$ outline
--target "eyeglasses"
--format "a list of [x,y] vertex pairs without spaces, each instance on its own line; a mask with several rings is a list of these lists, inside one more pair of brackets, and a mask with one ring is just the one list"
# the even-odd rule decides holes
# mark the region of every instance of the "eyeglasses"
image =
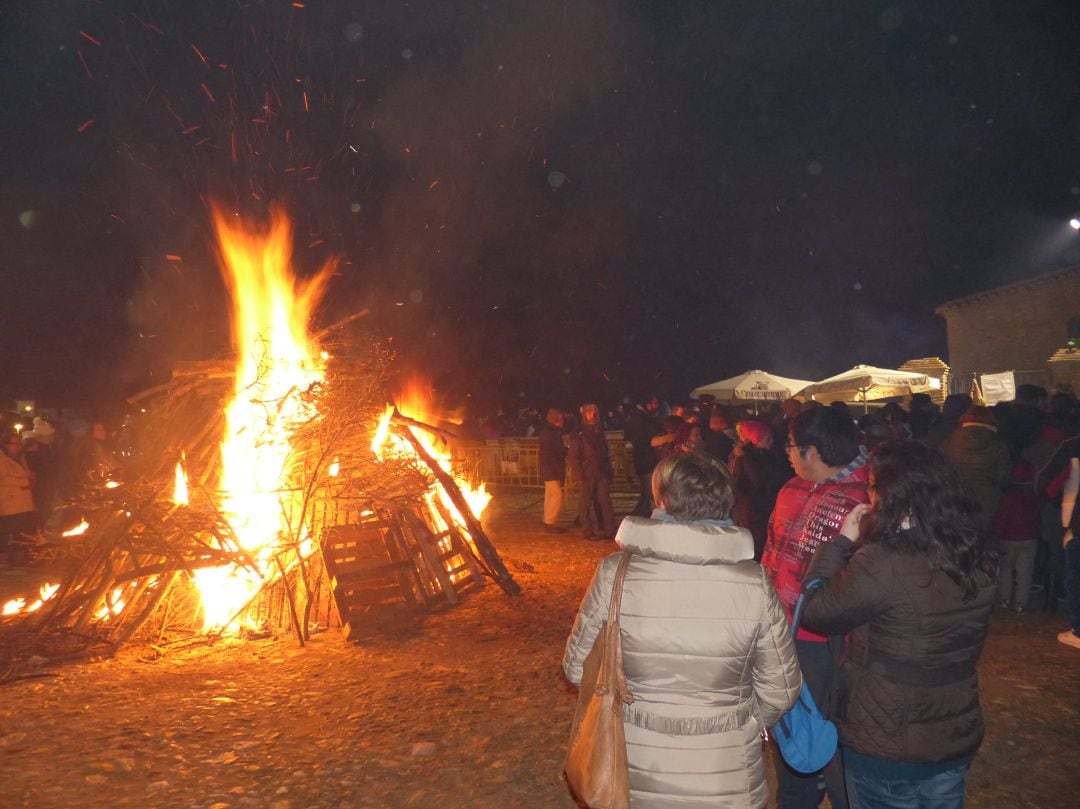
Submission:
[[799,445],[789,442],[785,446],[785,450],[790,453],[792,449],[799,449]]

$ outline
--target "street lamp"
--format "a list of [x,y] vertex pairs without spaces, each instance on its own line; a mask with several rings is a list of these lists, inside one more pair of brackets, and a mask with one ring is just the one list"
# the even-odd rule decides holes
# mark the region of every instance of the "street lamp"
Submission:
[[1080,230],[1080,218],[1074,218],[1070,219],[1069,223],[1070,227],[1074,230]]

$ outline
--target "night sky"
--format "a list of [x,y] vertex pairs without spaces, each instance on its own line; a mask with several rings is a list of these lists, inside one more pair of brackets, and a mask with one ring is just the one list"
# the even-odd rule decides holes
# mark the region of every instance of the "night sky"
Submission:
[[1080,5],[1073,0],[981,0],[970,2],[681,2],[666,0],[431,2],[306,0],[53,0],[0,6],[2,322],[1,398],[31,397],[46,407],[107,402],[162,380],[173,360],[218,357],[228,349],[227,297],[214,262],[208,203],[256,217],[277,202],[296,220],[296,265],[309,274],[336,256],[341,266],[319,318],[322,324],[367,307],[366,326],[396,347],[398,374],[425,371],[449,403],[471,399],[477,410],[635,398],[651,390],[682,399],[692,387],[757,367],[795,378],[822,378],[861,363],[894,366],[909,358],[945,354],[944,326],[932,309],[948,299],[1080,261],[1080,240],[1066,222],[1080,211]]

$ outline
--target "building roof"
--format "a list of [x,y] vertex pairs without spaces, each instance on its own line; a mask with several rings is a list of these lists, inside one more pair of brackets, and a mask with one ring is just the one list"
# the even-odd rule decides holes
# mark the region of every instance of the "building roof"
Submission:
[[1080,264],[1075,264],[1068,267],[995,287],[966,296],[950,300],[941,304],[935,308],[935,313],[941,316],[948,310],[956,309],[969,305],[1005,295],[1016,290],[1036,288],[1072,276],[1080,276]]
[[1080,348],[1070,348],[1066,347],[1059,350],[1049,358],[1049,362],[1061,362],[1080,363]]

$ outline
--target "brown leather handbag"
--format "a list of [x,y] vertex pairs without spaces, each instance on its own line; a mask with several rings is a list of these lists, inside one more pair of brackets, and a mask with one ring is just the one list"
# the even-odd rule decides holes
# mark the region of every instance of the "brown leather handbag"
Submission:
[[573,720],[565,768],[568,783],[579,799],[592,809],[629,809],[629,783],[622,706],[634,702],[627,686],[623,666],[619,620],[623,583],[631,554],[623,553],[613,584],[608,616],[583,664],[583,675],[576,712]]

